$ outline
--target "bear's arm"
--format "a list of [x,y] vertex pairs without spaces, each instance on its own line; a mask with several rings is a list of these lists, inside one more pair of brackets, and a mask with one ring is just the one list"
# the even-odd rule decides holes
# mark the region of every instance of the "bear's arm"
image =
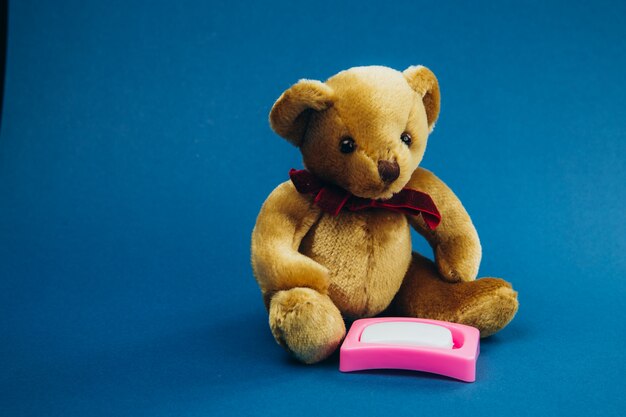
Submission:
[[443,278],[450,281],[470,281],[476,278],[481,260],[482,250],[477,232],[467,212],[460,201],[448,186],[427,169],[418,168],[412,175],[407,187],[429,194],[435,203],[442,217],[441,222],[435,230],[429,230],[421,216],[409,216],[409,221],[416,230],[427,239],[435,254],[435,260],[439,271]]
[[320,216],[320,209],[313,205],[310,196],[299,194],[291,182],[287,181],[278,186],[269,196],[264,203],[259,214],[252,235],[251,254],[254,273],[263,293],[266,298],[277,291],[299,287],[306,287],[314,289],[323,294],[327,293],[328,283],[328,270],[323,266],[297,251],[304,236]]

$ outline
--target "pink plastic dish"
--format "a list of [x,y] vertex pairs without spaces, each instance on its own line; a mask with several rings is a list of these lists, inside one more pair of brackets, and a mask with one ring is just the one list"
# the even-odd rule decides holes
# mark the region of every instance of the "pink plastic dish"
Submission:
[[434,320],[409,318],[386,318],[361,319],[353,323],[340,349],[340,371],[347,372],[370,369],[400,369],[421,371],[443,375],[468,382],[473,382],[476,378],[476,363],[479,352],[479,329],[464,325]]

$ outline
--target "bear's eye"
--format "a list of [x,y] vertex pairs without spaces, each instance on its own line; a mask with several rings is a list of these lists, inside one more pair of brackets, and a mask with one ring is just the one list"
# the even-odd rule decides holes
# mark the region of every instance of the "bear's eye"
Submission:
[[400,138],[401,140],[405,145],[410,146],[412,142],[412,138],[410,134],[406,132],[402,133]]
[[356,148],[355,140],[350,137],[345,137],[341,140],[340,145],[340,151],[345,154],[352,153]]

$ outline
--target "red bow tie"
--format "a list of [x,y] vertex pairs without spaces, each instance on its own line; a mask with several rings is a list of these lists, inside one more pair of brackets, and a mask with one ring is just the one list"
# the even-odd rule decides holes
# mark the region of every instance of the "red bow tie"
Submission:
[[379,200],[363,198],[354,195],[343,189],[333,185],[324,183],[307,170],[299,170],[291,169],[289,175],[297,191],[304,194],[311,194],[315,196],[314,203],[324,211],[336,217],[344,207],[350,211],[356,211],[371,208],[382,208],[415,216],[420,214],[429,228],[433,231],[439,224],[442,218],[429,194],[408,188],[405,188],[387,200]]

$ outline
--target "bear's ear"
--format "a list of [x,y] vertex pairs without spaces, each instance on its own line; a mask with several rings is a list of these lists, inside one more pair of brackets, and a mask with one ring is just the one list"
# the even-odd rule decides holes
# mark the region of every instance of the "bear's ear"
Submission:
[[301,80],[291,87],[282,94],[275,103],[270,113],[269,120],[272,128],[276,133],[289,141],[296,146],[300,146],[310,117],[313,111],[320,111],[326,109],[332,105],[332,89],[322,82],[313,80]]
[[417,93],[421,95],[425,109],[428,123],[429,130],[432,131],[439,114],[440,108],[440,93],[438,81],[433,72],[423,66],[411,66],[404,71],[403,74],[409,84]]

